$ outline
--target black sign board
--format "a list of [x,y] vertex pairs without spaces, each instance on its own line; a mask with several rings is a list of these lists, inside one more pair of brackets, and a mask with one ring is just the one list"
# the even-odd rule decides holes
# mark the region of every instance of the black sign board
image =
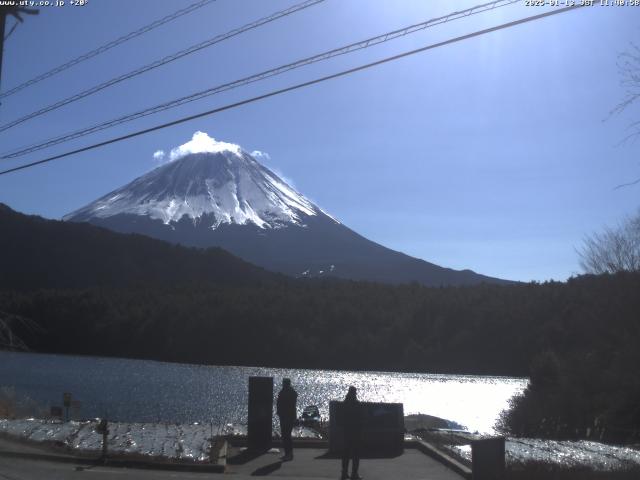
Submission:
[[[361,410],[362,438],[361,453],[366,456],[392,456],[402,454],[404,447],[404,421],[403,404],[397,403],[360,402]],[[344,443],[344,427],[345,415],[343,411],[343,402],[337,401],[330,401],[330,443],[329,448],[332,453],[338,453],[342,451]]]

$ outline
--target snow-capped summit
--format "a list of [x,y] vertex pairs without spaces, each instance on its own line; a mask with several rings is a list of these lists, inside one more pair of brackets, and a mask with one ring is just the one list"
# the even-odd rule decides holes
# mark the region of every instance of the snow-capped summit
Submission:
[[202,132],[196,132],[191,141],[171,151],[169,162],[157,168],[65,217],[78,221],[88,221],[123,214],[145,216],[168,225],[185,217],[197,222],[204,217],[212,230],[223,224],[255,225],[261,228],[279,228],[289,224],[304,225],[304,217],[320,214],[320,209],[239,146],[224,142],[219,142]]
[[500,281],[468,270],[456,271],[405,255],[366,239],[335,220],[258,161],[266,155],[260,152],[248,153],[238,145],[217,141],[205,133],[196,132],[190,141],[166,153],[161,150],[154,153],[154,159],[168,162],[65,217],[68,221],[85,221],[120,232],[142,234],[170,242],[197,247],[221,247],[250,262],[268,269],[303,278],[332,276],[353,279],[397,283],[416,281],[428,285],[458,285]]

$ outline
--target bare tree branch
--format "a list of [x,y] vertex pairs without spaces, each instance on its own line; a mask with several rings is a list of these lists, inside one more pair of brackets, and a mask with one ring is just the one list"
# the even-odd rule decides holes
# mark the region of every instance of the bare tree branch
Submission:
[[635,180],[634,181],[618,185],[613,189],[615,190],[626,187],[635,185],[640,183],[640,178],[639,178]]
[[640,209],[635,216],[627,218],[615,228],[605,228],[603,232],[590,235],[585,238],[581,250],[578,251],[581,268],[587,273],[599,274],[608,273],[614,273],[622,271],[640,271]]
[[615,115],[620,113],[634,103],[640,98],[640,47],[633,43],[631,43],[629,50],[619,54],[617,64],[619,73],[621,77],[620,84],[625,90],[625,95],[622,101],[610,111],[609,116]]
[[[622,101],[611,110],[604,121],[608,120],[611,116],[619,114],[640,100],[640,47],[631,41],[628,51],[618,54],[617,66],[620,77],[620,85],[625,89],[625,95]],[[630,131],[617,145],[621,145],[626,143],[630,140],[634,142],[640,138],[640,120],[632,122],[628,125],[627,130]],[[636,180],[618,185],[613,189],[615,190],[640,184],[640,177]]]

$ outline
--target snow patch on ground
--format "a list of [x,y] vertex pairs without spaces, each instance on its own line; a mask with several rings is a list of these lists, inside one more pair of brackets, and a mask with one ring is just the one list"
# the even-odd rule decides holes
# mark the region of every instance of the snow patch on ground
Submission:
[[[184,425],[153,423],[115,423],[109,423],[108,449],[110,453],[133,454],[196,461],[205,461],[209,459],[210,442],[212,429],[211,424],[188,424]],[[102,435],[96,432],[97,421],[77,422],[79,421],[62,422],[33,419],[8,420],[0,418],[0,432],[14,437],[39,443],[44,442],[53,442],[78,452],[100,451],[102,447]],[[214,436],[222,430],[219,426],[213,426]]]
[[[623,470],[630,467],[638,467],[640,463],[640,451],[626,447],[610,445],[591,441],[559,441],[524,438],[507,438],[505,443],[506,463],[512,467],[529,462],[538,462],[570,468],[579,467],[586,467],[599,471],[610,471]],[[471,461],[471,445],[447,446],[466,460]]]
[[[109,422],[108,449],[111,454],[132,454],[200,462],[209,460],[209,454],[212,440],[221,435],[247,435],[246,426],[233,424],[219,425],[207,423],[181,424]],[[0,419],[0,433],[21,439],[41,443],[53,443],[64,446],[76,452],[99,452],[102,447],[102,435],[96,432],[97,421],[77,421],[63,422],[29,418],[31,419]],[[320,438],[318,433],[308,428],[296,427],[293,432],[293,437],[304,438]]]

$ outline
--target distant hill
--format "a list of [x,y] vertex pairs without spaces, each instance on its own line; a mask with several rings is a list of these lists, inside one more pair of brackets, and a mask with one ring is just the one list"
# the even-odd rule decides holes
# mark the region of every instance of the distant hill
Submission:
[[286,278],[264,270],[239,259],[219,248],[203,250],[178,246],[135,234],[120,234],[85,223],[74,223],[51,220],[19,213],[0,203],[0,289],[29,290],[42,288],[57,289],[96,287],[158,286],[191,283],[210,283],[230,285],[250,285],[282,280]]

